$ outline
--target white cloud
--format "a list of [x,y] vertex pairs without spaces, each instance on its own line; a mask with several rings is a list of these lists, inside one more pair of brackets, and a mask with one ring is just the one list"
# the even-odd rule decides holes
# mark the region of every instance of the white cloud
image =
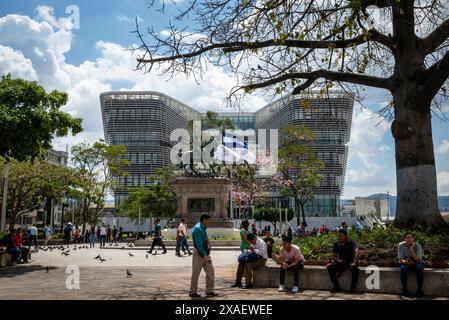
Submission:
[[352,122],[351,137],[349,144],[349,157],[356,157],[363,162],[364,165],[368,167],[372,165],[372,161],[377,157],[379,151],[383,152],[387,151],[388,146],[382,145],[380,144],[384,136],[390,128],[389,124],[385,122],[379,122],[380,118],[371,110],[364,108],[363,109],[355,108]]
[[116,20],[122,23],[126,23],[131,24],[129,23],[135,24],[137,18],[137,22],[140,23],[144,22],[144,19],[139,16],[138,15],[134,17],[130,17],[125,15],[118,15],[117,17],[116,15]]
[[449,141],[445,139],[446,140],[443,140],[442,144],[436,149],[436,153],[439,154],[445,154],[449,152]]
[[[72,145],[84,140],[91,142],[103,137],[103,131],[100,110],[99,94],[113,89],[113,82],[125,83],[120,90],[151,90],[165,93],[200,111],[213,110],[223,110],[223,100],[236,80],[221,67],[207,65],[208,71],[198,85],[194,81],[181,74],[176,75],[169,81],[170,75],[143,74],[132,70],[136,67],[136,57],[119,44],[102,41],[97,41],[98,58],[94,60],[87,60],[79,65],[73,65],[66,62],[65,54],[70,51],[74,35],[71,29],[64,29],[59,20],[54,17],[54,12],[51,7],[41,6],[36,9],[40,22],[27,16],[9,15],[0,18],[0,57],[6,57],[0,61],[0,72],[5,73],[11,72],[13,76],[39,81],[47,90],[58,89],[69,93],[69,102],[63,109],[77,117],[83,118],[84,132],[77,136],[54,140],[54,147],[65,150],[66,144]],[[254,110],[266,105],[262,97],[249,97],[245,104],[245,111]]]
[[368,196],[375,193],[384,192],[388,190],[395,192],[396,188],[395,175],[388,175],[388,169],[395,164],[393,163],[389,166],[383,162],[379,162],[379,156],[385,156],[392,153],[392,148],[382,143],[383,138],[390,128],[389,124],[385,122],[380,122],[380,118],[370,109],[356,107],[354,111],[349,146],[349,158],[344,193],[344,198],[353,198],[356,196]]
[[37,18],[47,22],[53,27],[55,27],[60,29],[71,30],[73,27],[73,23],[71,19],[65,18],[56,19],[54,15],[54,8],[50,6],[42,5],[38,5],[35,10],[37,14]]
[[437,178],[438,194],[441,195],[448,195],[449,193],[449,172],[445,171],[442,171],[437,173]]
[[11,48],[0,45],[0,76],[9,73],[15,76],[37,81],[38,77],[36,72],[33,68],[32,61],[26,58],[21,51],[18,51]]

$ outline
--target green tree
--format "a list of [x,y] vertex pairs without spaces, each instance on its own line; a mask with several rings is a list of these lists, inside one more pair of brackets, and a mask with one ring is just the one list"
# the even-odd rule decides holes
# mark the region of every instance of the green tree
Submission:
[[[130,162],[124,158],[126,150],[124,146],[115,146],[107,145],[104,141],[100,140],[92,145],[85,143],[80,143],[72,147],[72,163],[74,167],[74,172],[77,177],[75,186],[70,195],[78,200],[78,210],[81,216],[83,228],[85,229],[87,222],[95,223],[104,206],[106,196],[118,187],[118,182],[116,178],[126,176],[126,167]],[[96,206],[92,213],[89,209],[92,206]]]
[[300,125],[290,125],[282,128],[282,133],[284,140],[279,152],[279,163],[278,165],[279,175],[272,179],[273,184],[280,188],[281,194],[293,197],[297,214],[297,224],[300,225],[300,216],[302,215],[303,222],[306,222],[304,207],[307,202],[313,199],[314,191],[319,185],[321,177],[319,171],[324,167],[324,163],[316,157],[315,152],[309,145],[315,139],[313,133],[307,127]]
[[13,79],[10,75],[2,76],[0,83],[0,155],[12,157],[20,161],[33,159],[37,157],[43,157],[46,151],[52,147],[51,141],[55,136],[60,137],[66,136],[70,131],[75,135],[82,131],[82,120],[74,118],[67,113],[60,110],[67,102],[69,96],[65,93],[56,91],[48,92],[36,82],[32,82],[21,79]]
[[165,186],[159,185],[152,185],[142,188],[140,188],[130,191],[127,197],[119,209],[119,214],[126,216],[133,220],[138,219],[139,209],[141,210],[141,218],[155,217],[159,217],[172,219],[176,214],[176,199],[170,189]]
[[43,207],[47,198],[51,198],[56,201],[61,200],[68,194],[70,187],[74,182],[74,177],[71,171],[67,168],[50,164],[36,160],[32,161],[24,161],[20,162],[14,159],[10,159],[9,189],[7,202],[8,206],[7,215],[10,220],[10,230],[12,230],[17,222],[20,215],[28,213],[32,211]]
[[234,126],[230,118],[220,118],[218,117],[218,113],[211,111],[207,111],[205,115],[205,116],[202,117],[202,123],[205,128],[210,129],[221,129],[222,132],[227,129],[234,129]]
[[156,169],[154,173],[148,178],[155,184],[144,187],[131,189],[127,197],[119,209],[119,214],[127,216],[134,220],[138,218],[139,208],[141,212],[141,217],[165,217],[171,219],[176,215],[176,210],[177,206],[175,189],[173,183],[176,178],[180,176],[180,173],[176,171],[176,168],[172,166],[166,166],[161,168]]
[[[280,215],[279,210],[279,208],[256,208],[254,214],[254,219],[257,221],[265,221],[269,222],[274,226],[274,230],[276,230],[276,223],[279,222],[279,218],[281,217],[281,221],[286,222],[285,218],[285,214],[283,210],[282,211]],[[294,216],[294,210],[290,208],[288,209],[287,210],[287,218],[289,222]]]
[[[397,188],[398,201],[395,224],[401,227],[419,224],[438,224],[443,221],[438,209],[436,175],[431,120],[433,114],[442,116],[442,107],[448,99],[447,81],[449,74],[449,58],[448,43],[449,33],[448,2],[441,0],[421,2],[409,0],[402,0],[268,1],[251,0],[239,1],[210,0],[202,1],[189,0],[176,15],[169,31],[170,35],[148,28],[149,35],[143,35],[137,25],[137,34],[142,42],[140,48],[144,53],[137,58],[137,68],[152,72],[159,69],[166,74],[184,73],[199,78],[207,68],[208,63],[229,67],[239,81],[229,96],[238,97],[240,93],[247,94],[262,88],[278,94],[287,92],[309,96],[318,89],[324,97],[331,87],[360,92],[361,86],[383,89],[391,96],[391,103],[379,112],[392,122],[392,134],[395,141]],[[189,29],[189,34],[197,34],[201,37],[190,37],[185,35],[185,24],[188,20],[195,21],[195,27]],[[382,21],[372,20],[375,12],[379,13]],[[151,42],[145,43],[149,36]]]

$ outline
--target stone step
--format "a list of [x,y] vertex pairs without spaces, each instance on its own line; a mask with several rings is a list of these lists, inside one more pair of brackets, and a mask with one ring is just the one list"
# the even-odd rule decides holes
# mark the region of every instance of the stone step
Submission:
[[[359,267],[359,279],[356,292],[378,293],[401,294],[402,290],[399,268],[391,268],[381,267],[377,268],[363,267]],[[299,273],[299,289],[324,290],[330,290],[332,286],[326,267],[322,266],[306,265]],[[423,290],[426,295],[433,296],[449,296],[449,269],[426,269],[424,271],[424,286]],[[279,285],[280,266],[270,259],[265,266],[258,268],[254,273],[254,285],[260,287],[277,288]],[[346,270],[339,278],[339,282],[343,290],[349,290],[351,278],[350,272]],[[408,276],[408,288],[411,293],[416,292],[416,275],[411,271]],[[286,272],[285,286],[291,288],[293,284],[293,272]],[[378,274],[378,282],[376,277]]]

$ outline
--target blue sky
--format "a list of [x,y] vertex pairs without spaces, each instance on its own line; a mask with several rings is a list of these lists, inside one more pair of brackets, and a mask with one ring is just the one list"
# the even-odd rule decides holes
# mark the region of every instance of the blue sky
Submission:
[[[66,107],[67,112],[84,118],[85,132],[78,136],[55,140],[55,147],[62,149],[84,140],[92,142],[103,136],[98,96],[101,92],[111,90],[153,90],[163,92],[199,110],[223,110],[222,102],[233,83],[233,75],[218,67],[211,67],[199,86],[181,74],[169,83],[163,75],[135,73],[135,56],[125,49],[138,40],[131,32],[134,28],[134,18],[138,16],[142,27],[153,26],[155,30],[164,30],[168,24],[168,17],[153,9],[148,9],[146,0],[122,0],[118,1],[94,0],[51,1],[29,0],[3,0],[0,9],[0,74],[9,73],[41,82],[47,89],[57,89],[69,92],[70,101]],[[395,195],[394,143],[390,131],[390,125],[386,123],[377,124],[374,112],[379,110],[382,102],[388,99],[388,94],[382,90],[366,89],[365,110],[356,104],[354,115],[344,199],[358,195],[365,196],[374,193],[389,191]],[[439,186],[439,194],[449,195],[449,124],[434,117],[433,124]],[[64,18],[69,17],[65,9],[70,5],[76,5],[80,11],[80,29],[72,30],[64,27]],[[267,102],[259,95],[247,98],[244,109],[253,110],[260,108]],[[167,13],[173,12],[175,6],[167,6]]]

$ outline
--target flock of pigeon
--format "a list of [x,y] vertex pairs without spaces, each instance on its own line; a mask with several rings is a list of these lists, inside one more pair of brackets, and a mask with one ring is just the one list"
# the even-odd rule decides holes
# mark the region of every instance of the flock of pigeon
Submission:
[[[60,250],[61,255],[65,256],[69,256],[72,249],[72,251],[73,251],[85,249],[89,249],[91,247],[88,245],[74,244],[71,250],[69,245],[56,245],[44,247],[39,247],[39,250],[41,250],[45,252],[49,251],[51,252],[54,250]],[[122,245],[119,249],[125,249],[126,247],[130,248],[134,247],[134,243],[127,243],[126,245]],[[104,262],[108,260],[103,258],[102,258],[100,254],[98,254],[94,259],[101,261],[99,262]],[[126,273],[127,277],[131,277],[132,273],[128,270],[126,270]],[[109,246],[113,246],[117,247],[120,245],[117,243],[113,244],[109,242]],[[130,258],[134,257],[135,256],[131,252],[127,252]],[[147,251],[146,255],[146,259],[149,259],[149,251]],[[151,254],[156,255],[157,253],[157,249]],[[49,272],[49,268],[47,265],[46,270],[47,274]]]

